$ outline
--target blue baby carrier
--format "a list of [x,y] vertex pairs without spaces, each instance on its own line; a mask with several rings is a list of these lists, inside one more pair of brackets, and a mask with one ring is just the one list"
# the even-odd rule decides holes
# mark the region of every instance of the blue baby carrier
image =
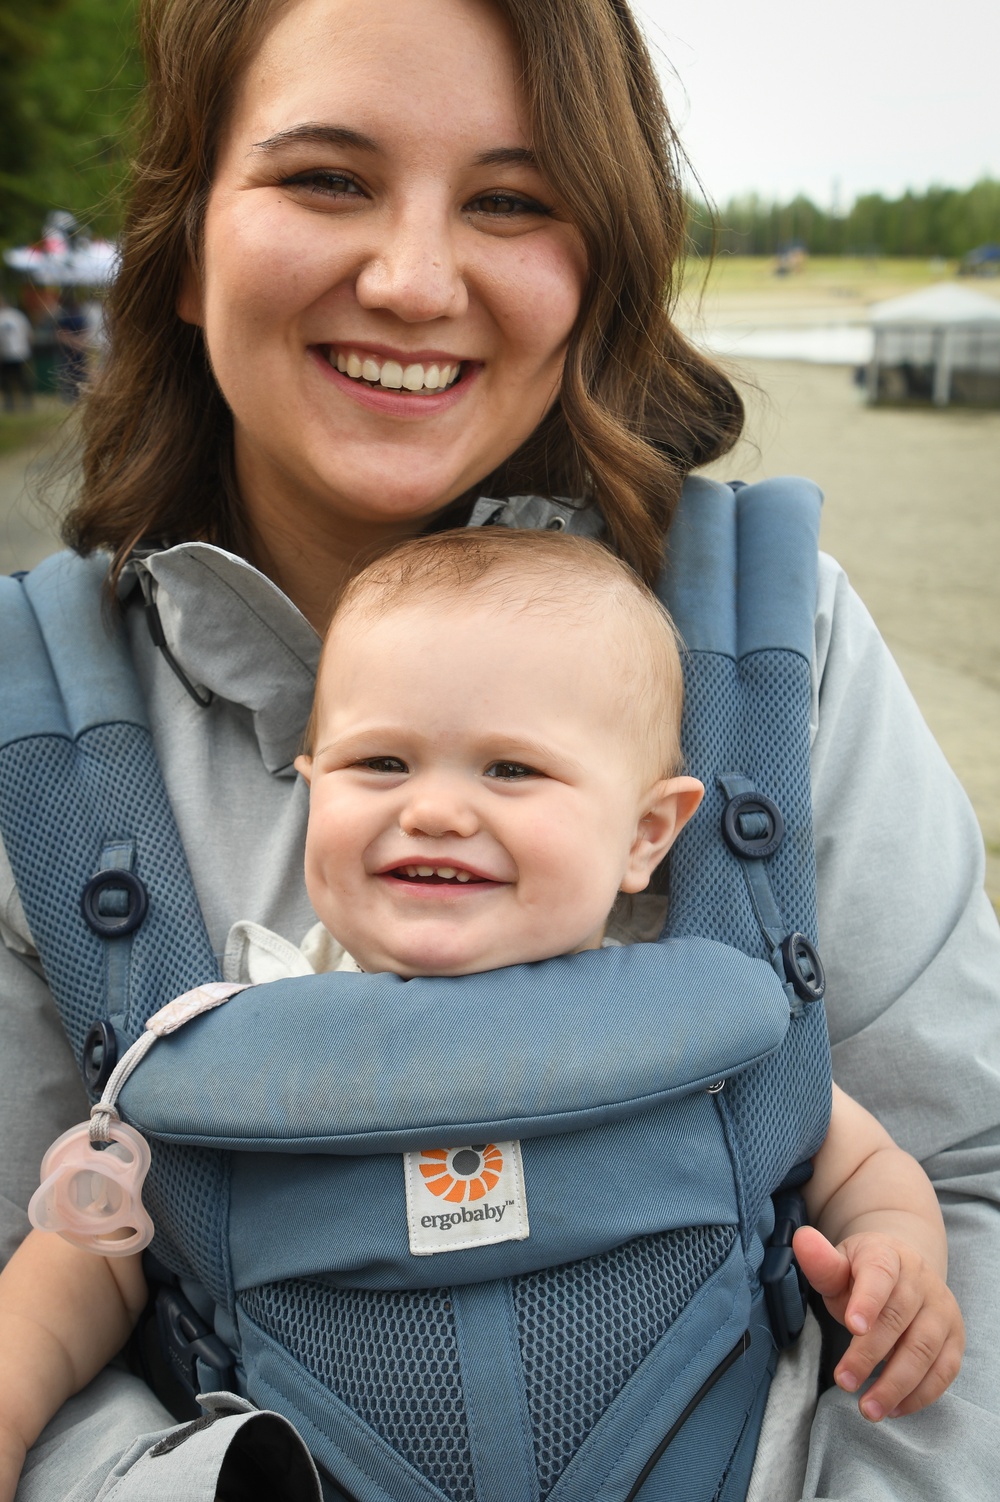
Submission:
[[[731,1502],[745,1497],[777,1350],[799,1331],[804,1311],[789,1245],[797,1217],[786,1187],[801,1182],[828,1126],[830,1070],[816,930],[808,735],[819,494],[802,480],[735,488],[693,478],[671,529],[662,592],[687,645],[684,757],[708,793],[661,875],[669,912],[661,940],[451,980],[331,974],[257,986],[156,1044],[125,1086],[119,1108],[153,1150],[144,1199],[154,1221],[159,1330],[172,1374],[197,1392],[229,1388],[289,1417],[318,1461],[327,1497],[376,1502]],[[92,1091],[163,1003],[218,974],[154,751],[126,643],[101,615],[102,562],[63,554],[1,587],[0,823],[25,910],[72,1046]],[[501,1159],[514,1169],[514,1188],[493,1203]],[[414,1209],[417,1191],[438,1196],[434,1214]]]

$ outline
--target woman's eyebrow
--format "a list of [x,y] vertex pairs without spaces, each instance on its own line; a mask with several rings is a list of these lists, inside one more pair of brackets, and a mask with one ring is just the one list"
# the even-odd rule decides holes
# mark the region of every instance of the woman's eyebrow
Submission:
[[[381,149],[377,140],[349,127],[315,123],[305,123],[277,133],[253,145],[253,151],[276,152],[288,145],[307,144],[351,148],[374,153]],[[537,169],[537,158],[529,148],[512,146],[492,148],[476,155],[473,162],[477,166],[495,166],[518,165]]]
[[536,169],[538,165],[536,156],[530,149],[522,147],[499,147],[478,154],[474,160],[476,166],[490,166],[521,165]]
[[358,149],[364,151],[375,152],[379,150],[378,143],[372,138],[351,128],[317,123],[307,123],[284,130],[253,145],[253,151],[274,152],[287,145],[301,143]]

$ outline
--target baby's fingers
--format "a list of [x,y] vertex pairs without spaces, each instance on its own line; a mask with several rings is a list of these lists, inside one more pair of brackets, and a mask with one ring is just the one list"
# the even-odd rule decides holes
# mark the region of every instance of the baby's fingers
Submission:
[[[925,1312],[920,1291],[906,1279],[895,1282],[869,1328],[863,1333],[856,1334],[834,1373],[835,1381],[847,1392],[857,1391],[881,1362],[906,1340],[911,1340],[916,1320]],[[846,1310],[843,1322],[850,1328],[854,1328],[854,1321],[864,1317],[853,1311],[853,1292],[850,1316]],[[923,1368],[924,1372],[944,1339],[943,1329],[938,1344],[929,1355]],[[877,1295],[869,1294],[868,1299],[877,1301]],[[910,1388],[916,1385],[916,1377]],[[883,1412],[888,1410],[883,1403]]]
[[899,1416],[917,1411],[938,1399],[958,1374],[964,1347],[964,1334],[960,1322],[957,1328],[943,1312],[925,1308],[914,1321],[858,1406],[865,1417],[876,1422],[886,1415]]
[[900,1286],[902,1268],[900,1256],[893,1246],[884,1242],[876,1242],[854,1248],[850,1255],[853,1284],[843,1317],[843,1323],[855,1336],[865,1336],[872,1330],[873,1338],[868,1344],[871,1361],[869,1369],[886,1355],[906,1322],[909,1301],[902,1293]]

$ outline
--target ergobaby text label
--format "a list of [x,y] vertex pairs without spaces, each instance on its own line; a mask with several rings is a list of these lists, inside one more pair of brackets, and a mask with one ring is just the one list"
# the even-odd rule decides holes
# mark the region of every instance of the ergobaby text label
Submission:
[[412,1256],[425,1256],[524,1239],[530,1235],[522,1161],[518,1141],[412,1151],[404,1155],[409,1245]]

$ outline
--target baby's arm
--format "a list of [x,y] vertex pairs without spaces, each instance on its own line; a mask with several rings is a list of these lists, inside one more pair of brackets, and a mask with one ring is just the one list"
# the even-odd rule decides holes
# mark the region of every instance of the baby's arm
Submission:
[[917,1162],[899,1148],[872,1115],[835,1086],[829,1134],[814,1160],[814,1176],[802,1190],[813,1225],[797,1232],[792,1243],[803,1274],[823,1297],[828,1309],[854,1336],[833,1377],[845,1391],[856,1391],[882,1360],[887,1364],[858,1406],[872,1420],[914,1412],[936,1400],[957,1376],[964,1347],[964,1329],[958,1305],[946,1284],[947,1248],[943,1221],[933,1188]]
[[0,1502],[12,1502],[27,1451],[65,1400],[88,1383],[125,1344],[146,1302],[146,1288],[139,1254],[111,1259],[76,1249],[56,1234],[33,1231],[0,1274]]

